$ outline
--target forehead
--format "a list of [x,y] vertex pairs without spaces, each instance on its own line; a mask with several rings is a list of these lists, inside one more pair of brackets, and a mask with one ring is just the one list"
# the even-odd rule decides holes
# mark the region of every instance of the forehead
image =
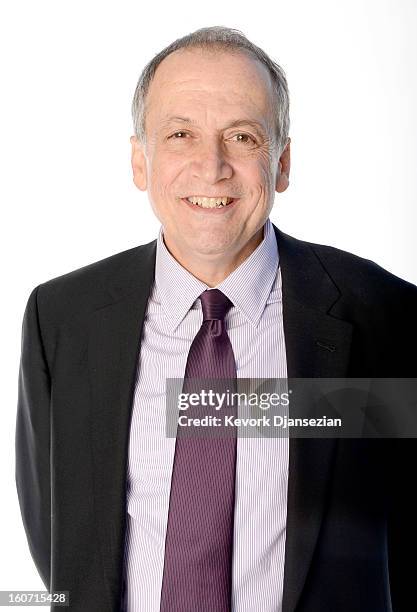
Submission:
[[248,53],[233,53],[222,51],[215,52],[197,49],[187,50],[181,49],[167,56],[157,68],[147,96],[146,107],[147,118],[152,122],[170,115],[192,114],[196,115],[204,113],[206,117],[221,115],[228,113],[241,115],[243,111],[254,119],[261,120],[270,118],[274,99],[271,77],[266,67],[259,61]]

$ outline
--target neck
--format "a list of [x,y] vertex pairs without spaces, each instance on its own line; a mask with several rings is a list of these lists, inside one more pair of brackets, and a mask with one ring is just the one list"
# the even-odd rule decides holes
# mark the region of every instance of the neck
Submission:
[[262,241],[264,236],[264,225],[255,234],[246,244],[242,249],[231,257],[226,258],[222,257],[217,257],[203,256],[195,252],[192,257],[184,255],[178,248],[163,236],[164,243],[171,255],[188,271],[195,277],[211,288],[215,287],[227,277],[246,260]]

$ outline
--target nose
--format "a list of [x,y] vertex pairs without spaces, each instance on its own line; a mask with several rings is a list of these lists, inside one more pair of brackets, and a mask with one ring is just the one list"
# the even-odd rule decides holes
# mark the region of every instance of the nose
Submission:
[[192,161],[193,169],[193,176],[209,184],[213,184],[223,179],[231,178],[233,171],[232,167],[227,159],[226,155],[221,143],[217,139],[213,139],[199,146]]

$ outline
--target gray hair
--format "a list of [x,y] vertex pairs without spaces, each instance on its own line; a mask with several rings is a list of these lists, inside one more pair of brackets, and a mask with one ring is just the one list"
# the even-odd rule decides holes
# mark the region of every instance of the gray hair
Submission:
[[174,41],[153,57],[144,68],[137,83],[132,104],[132,115],[135,135],[141,143],[145,143],[145,123],[146,97],[157,68],[166,57],[175,51],[187,48],[199,48],[208,51],[214,51],[221,50],[232,53],[242,51],[249,52],[253,57],[261,62],[268,70],[272,80],[275,97],[274,111],[275,127],[275,137],[280,153],[286,147],[290,125],[289,114],[289,92],[286,77],[282,68],[275,62],[259,47],[249,41],[241,31],[223,26],[213,26],[199,29]]

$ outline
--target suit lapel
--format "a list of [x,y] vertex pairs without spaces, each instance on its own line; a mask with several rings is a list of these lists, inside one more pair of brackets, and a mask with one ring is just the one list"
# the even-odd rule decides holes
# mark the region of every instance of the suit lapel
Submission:
[[[342,377],[347,376],[352,329],[351,323],[332,317],[331,310],[340,298],[341,294],[315,253],[312,247],[283,233],[274,225],[278,246],[282,279],[283,317],[289,387],[291,378]],[[337,439],[289,438],[289,471],[285,563],[284,572],[283,612],[294,612],[301,595],[316,545],[326,503],[326,496],[331,478],[333,461],[337,445]]]
[[89,369],[92,397],[91,429],[94,475],[95,515],[105,574],[110,588],[110,597],[114,610],[119,602],[124,551],[126,476],[131,412],[142,331],[147,304],[154,277],[156,240],[149,244],[132,250],[129,257],[108,287],[110,299],[92,314],[89,341]]

